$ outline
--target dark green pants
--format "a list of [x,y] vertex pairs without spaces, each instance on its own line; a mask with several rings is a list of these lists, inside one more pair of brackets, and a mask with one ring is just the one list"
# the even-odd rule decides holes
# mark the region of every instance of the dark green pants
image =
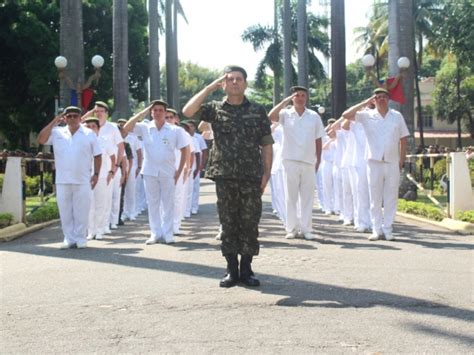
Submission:
[[259,254],[258,231],[258,225],[261,217],[262,209],[261,191],[259,182],[234,179],[216,179],[217,207],[222,230],[221,241],[222,239],[221,249],[223,255],[234,254],[249,255],[253,256]]

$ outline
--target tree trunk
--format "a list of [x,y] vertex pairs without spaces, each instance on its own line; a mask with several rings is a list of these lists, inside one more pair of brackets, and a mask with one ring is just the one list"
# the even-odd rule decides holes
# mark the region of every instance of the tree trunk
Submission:
[[174,0],[173,3],[173,43],[172,47],[173,53],[173,87],[174,89],[172,93],[173,100],[172,101],[175,109],[178,111],[181,109],[179,99],[179,70],[178,47],[178,29],[177,14],[178,16],[177,6],[176,2],[180,0]]
[[[60,95],[60,104],[63,108],[71,104],[71,89],[77,90],[78,85],[81,88],[84,83],[84,57],[82,11],[82,2],[78,0],[62,0],[60,3],[60,54],[67,58],[68,63],[65,71],[66,75],[70,78],[74,88],[70,88],[63,79],[61,82]],[[81,103],[75,103],[80,107]]]
[[[281,70],[278,70],[278,66],[274,71],[273,86],[273,106],[276,106],[281,100]],[[279,41],[278,32],[279,25],[278,20],[278,11],[279,7],[278,4],[278,0],[274,0],[274,42],[277,46]]]
[[290,88],[292,85],[293,80],[292,76],[291,47],[291,13],[290,0],[283,0],[283,52],[284,74],[284,96],[287,97],[290,95]]
[[345,59],[346,55],[345,50],[345,27],[344,4],[344,0],[331,0],[331,61],[332,83],[332,113],[334,117],[340,117],[346,108],[346,66]]
[[[391,101],[390,106],[400,111],[405,119],[408,129],[412,134],[414,131],[414,65],[413,67],[415,49],[414,16],[413,0],[389,0],[389,72],[391,77],[395,76],[400,72],[397,63],[399,57],[406,56],[412,64],[405,72],[402,79],[402,85],[406,101],[403,105]],[[408,151],[411,152],[415,150],[414,135],[412,135],[408,139]]]
[[297,38],[298,48],[297,52],[298,60],[298,85],[308,88],[308,50],[307,27],[307,17],[306,0],[297,0]]
[[127,0],[114,0],[113,3],[113,81],[114,103],[114,111],[113,118],[116,119],[129,117],[130,113],[129,102],[129,90],[128,69],[129,65],[128,54],[128,21]]
[[456,93],[458,104],[458,108],[456,111],[457,131],[458,137],[457,142],[457,146],[458,148],[462,148],[462,128],[461,121],[462,113],[460,109],[461,98],[460,89],[461,77],[459,61],[458,59],[456,62]]
[[166,0],[165,6],[166,18],[166,70],[167,92],[167,101],[170,106],[171,107],[175,108],[177,104],[175,100],[177,90],[177,86],[175,74],[177,63],[177,58],[174,57],[177,52],[174,47],[175,47],[175,41],[174,37],[175,25],[173,21],[175,17],[174,14],[174,0]]
[[149,11],[148,15],[149,21],[149,75],[150,79],[149,94],[149,100],[151,101],[160,98],[160,74],[159,51],[159,23],[158,4],[158,0],[149,0]]
[[423,112],[421,102],[421,95],[419,87],[419,82],[418,65],[416,55],[414,55],[414,59],[415,81],[416,89],[417,109],[418,123],[420,138],[420,144],[423,148],[424,146],[424,128],[423,123],[424,125],[422,113]]

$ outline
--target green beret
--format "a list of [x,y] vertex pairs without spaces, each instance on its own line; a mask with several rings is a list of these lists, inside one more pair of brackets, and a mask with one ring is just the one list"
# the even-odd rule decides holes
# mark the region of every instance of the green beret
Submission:
[[166,111],[175,114],[173,115],[178,115],[177,111],[175,109],[171,108],[167,108]]
[[82,112],[81,108],[74,106],[69,106],[65,108],[64,113],[65,114],[74,113],[81,114]]
[[247,72],[242,67],[234,65],[229,65],[224,68],[224,73],[226,74],[234,71],[238,71],[238,72],[242,73],[243,76],[246,81],[247,77]]
[[99,125],[100,125],[99,119],[95,117],[89,117],[85,119],[84,122],[85,123],[95,123]]
[[298,91],[306,91],[304,92],[308,93],[308,89],[306,87],[300,86],[294,86],[290,88],[290,92],[293,93],[294,93]]
[[127,119],[121,118],[117,120],[118,125],[119,124],[122,123],[126,123],[127,121]]
[[105,102],[101,101],[97,101],[96,100],[95,105],[106,109],[108,113],[109,110],[109,107]]
[[389,96],[390,95],[388,90],[384,88],[380,87],[378,88],[377,88],[373,90],[373,94],[376,94],[383,93]]
[[149,103],[153,106],[152,107],[156,105],[160,105],[165,107],[165,110],[168,106],[168,103],[162,100],[154,100]]

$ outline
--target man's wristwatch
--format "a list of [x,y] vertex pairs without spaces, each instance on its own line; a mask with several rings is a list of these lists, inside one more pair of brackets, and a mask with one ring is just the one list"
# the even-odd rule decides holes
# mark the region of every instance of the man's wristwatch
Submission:
[[98,172],[94,172],[94,176],[98,176],[100,174]]

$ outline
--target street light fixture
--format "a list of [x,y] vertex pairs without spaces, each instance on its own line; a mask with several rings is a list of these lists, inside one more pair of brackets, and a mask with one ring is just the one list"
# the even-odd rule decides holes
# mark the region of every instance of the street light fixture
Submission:
[[104,63],[104,59],[101,55],[96,55],[92,57],[91,64],[94,66],[95,70],[94,74],[90,75],[85,84],[80,86],[80,83],[74,84],[69,76],[65,73],[65,69],[68,63],[67,58],[63,56],[59,56],[55,58],[54,63],[58,70],[58,76],[60,80],[64,80],[70,90],[76,90],[77,96],[78,106],[81,106],[82,96],[83,91],[87,89],[91,86],[94,81],[97,86],[101,75],[100,71]]
[[387,79],[383,84],[379,82],[373,71],[376,60],[372,54],[365,54],[362,59],[362,64],[364,65],[368,78],[372,80],[373,84],[377,87],[383,88],[389,91],[397,86],[398,82],[402,77],[405,71],[409,68],[410,64],[410,60],[406,57],[400,57],[397,61],[397,65],[400,69],[399,73],[389,85]]

